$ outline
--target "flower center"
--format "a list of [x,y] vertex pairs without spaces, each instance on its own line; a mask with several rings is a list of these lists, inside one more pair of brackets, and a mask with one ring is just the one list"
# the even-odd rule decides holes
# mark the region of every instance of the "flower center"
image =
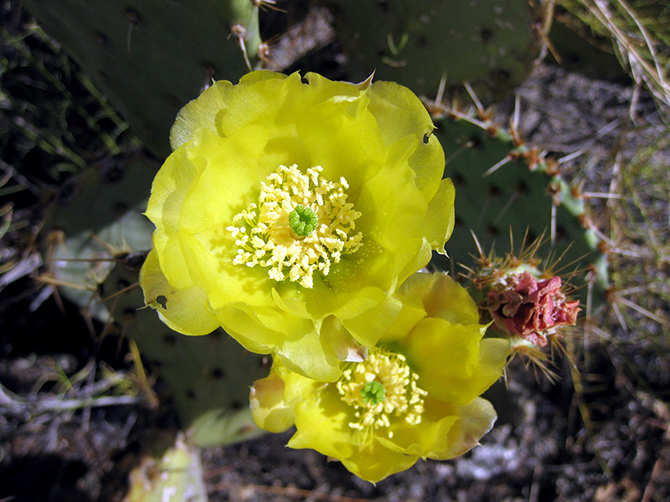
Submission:
[[303,175],[295,165],[289,167],[281,166],[262,183],[258,204],[253,203],[232,218],[234,225],[226,227],[236,239],[237,253],[232,263],[253,267],[257,265],[268,268],[269,278],[280,281],[287,279],[307,288],[313,288],[313,275],[317,270],[324,276],[328,275],[332,263],[338,263],[343,255],[356,252],[362,246],[362,236],[360,232],[354,234],[355,222],[362,214],[353,209],[353,204],[346,202],[348,184],[342,176],[339,182],[326,181],[321,175],[322,166],[314,166]]
[[384,399],[386,394],[385,387],[380,382],[376,381],[371,381],[366,383],[361,391],[364,403],[371,401],[375,404],[381,403]]
[[[418,375],[411,371],[404,356],[380,350],[361,363],[353,363],[343,371],[342,375],[336,384],[339,393],[343,401],[354,408],[354,415],[357,421],[347,424],[353,429],[363,431],[382,428],[389,429],[391,416],[402,417],[406,423],[413,425],[420,423],[424,407],[424,397],[428,393],[417,386]],[[393,437],[393,431],[388,430],[388,437]]]
[[289,226],[297,236],[306,237],[315,230],[318,224],[318,218],[315,212],[308,207],[298,205],[289,215]]

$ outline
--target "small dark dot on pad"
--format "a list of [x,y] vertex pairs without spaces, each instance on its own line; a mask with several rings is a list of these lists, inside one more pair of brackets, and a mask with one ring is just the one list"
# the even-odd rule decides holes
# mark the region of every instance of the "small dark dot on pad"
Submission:
[[565,228],[561,225],[557,225],[556,228],[556,240],[560,240],[564,239],[567,235],[567,232]]
[[389,10],[389,4],[388,0],[378,0],[377,4],[380,9],[382,12],[383,13],[387,13]]
[[104,168],[104,181],[110,183],[117,183],[123,180],[125,176],[125,169],[119,162],[114,162]]
[[179,99],[175,96],[171,94],[166,96],[165,95],[165,100],[168,105],[169,106],[175,108],[181,108]]
[[125,13],[125,17],[128,22],[132,25],[134,26],[140,23],[140,17],[139,15],[135,10],[128,8]]
[[122,201],[119,201],[115,202],[112,208],[112,212],[116,217],[120,217],[124,215],[128,210],[128,204]]
[[221,368],[214,368],[210,373],[211,378],[215,379],[216,380],[222,379],[224,377],[225,373]]
[[478,136],[471,136],[468,140],[466,144],[468,147],[476,149],[482,147],[483,143],[482,138]]
[[484,28],[480,30],[480,37],[483,42],[486,43],[492,39],[494,35],[493,31],[488,28]]

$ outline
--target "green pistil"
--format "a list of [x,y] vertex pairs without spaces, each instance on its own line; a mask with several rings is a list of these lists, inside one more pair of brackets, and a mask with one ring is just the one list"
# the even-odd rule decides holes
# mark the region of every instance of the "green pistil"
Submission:
[[316,228],[318,224],[318,217],[312,209],[298,204],[293,211],[289,215],[289,226],[298,237],[305,237],[312,233]]
[[361,390],[361,394],[363,398],[364,403],[369,403],[367,402],[372,401],[374,405],[381,403],[384,399],[386,394],[384,386],[380,382],[376,381],[370,381],[365,384]]

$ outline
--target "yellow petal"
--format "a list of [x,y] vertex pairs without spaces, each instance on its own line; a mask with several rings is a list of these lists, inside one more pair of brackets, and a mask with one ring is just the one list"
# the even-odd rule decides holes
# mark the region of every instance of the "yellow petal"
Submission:
[[427,200],[432,199],[435,195],[443,175],[443,169],[430,168],[429,166],[445,166],[445,157],[444,152],[439,141],[434,135],[430,135],[426,144],[425,138],[419,143],[414,152],[408,159],[409,166],[415,171],[416,175],[415,184]]
[[422,415],[420,424],[411,425],[398,421],[392,426],[393,436],[389,437],[379,434],[377,440],[390,450],[422,458],[435,458],[435,456],[448,451],[451,447],[449,440],[449,434],[452,428],[459,420],[459,408],[452,403],[446,403],[430,399],[426,399],[425,403],[426,409]]
[[372,84],[365,93],[370,98],[370,107],[371,111],[377,119],[383,137],[387,145],[391,145],[400,139],[410,135],[415,137],[416,141],[423,141],[423,137],[431,133],[435,127],[425,107],[414,93],[407,88],[393,82],[377,81]]
[[254,420],[258,426],[268,431],[277,433],[282,432],[293,426],[295,422],[294,409],[297,404],[310,398],[321,384],[291,371],[282,364],[280,360],[274,358],[272,369],[268,377],[255,381],[250,393],[250,406]]
[[314,449],[327,456],[339,459],[345,459],[351,457],[357,449],[354,432],[348,425],[352,418],[347,407],[340,399],[333,385],[330,388],[308,396],[302,401],[296,404],[295,413],[296,433],[289,441],[287,446],[298,449],[303,448],[309,448]]
[[309,319],[303,319],[270,307],[252,307],[243,303],[237,303],[215,311],[219,321],[226,331],[251,352],[262,353],[272,353],[286,366],[297,373],[308,376],[320,381],[335,381],[340,375],[339,360],[328,336],[321,336],[319,324]]
[[294,409],[295,403],[290,400],[285,400],[285,384],[283,379],[273,371],[272,371],[268,377],[256,381],[250,391],[250,407],[254,421],[261,428],[270,432],[276,433],[280,433],[285,431],[294,425],[295,420],[294,415]]
[[357,209],[364,215],[361,219],[361,228],[386,250],[397,253],[405,248],[406,244],[405,239],[414,236],[417,230],[415,226],[422,218],[427,208],[426,202],[414,183],[415,173],[407,163],[407,159],[411,153],[412,143],[409,137],[396,143],[388,153],[385,162],[386,169],[365,183],[357,204]]
[[[401,342],[403,353],[405,353],[411,366],[420,376],[420,385],[436,399],[464,405],[482,393],[500,377],[509,352],[509,344],[506,340],[498,339],[481,340],[487,328],[479,324],[467,325],[455,325],[438,318],[424,318],[414,329],[409,337]],[[486,359],[481,358],[486,353]]]
[[181,204],[178,223],[179,227],[193,234],[217,227],[228,235],[227,227],[233,224],[232,217],[246,207],[250,202],[257,201],[260,190],[259,180],[263,180],[277,168],[272,158],[263,154],[270,133],[265,126],[255,125],[246,128],[225,140],[206,130],[198,137],[198,146],[187,151],[205,166],[199,177],[190,181],[187,192]]
[[361,449],[348,458],[341,459],[342,464],[351,472],[362,479],[374,483],[382,480],[391,475],[408,469],[414,465],[418,460],[417,456],[401,452],[394,451],[388,448],[376,438],[371,444]]
[[282,119],[280,109],[293,92],[301,85],[299,73],[295,73],[288,76],[278,73],[267,71],[257,71],[244,76],[238,85],[233,88],[233,94],[225,104],[225,112],[217,114],[217,130],[221,136],[228,137],[250,125],[262,125],[272,128],[281,127]]
[[455,424],[449,432],[447,441],[449,448],[435,453],[429,457],[438,460],[443,460],[450,459],[463,454],[478,444],[481,437],[491,430],[497,417],[496,413],[491,403],[484,399],[480,398],[475,398],[472,402],[462,407],[460,411],[460,418]]
[[221,258],[212,252],[208,248],[200,239],[206,240],[208,234],[194,236],[186,232],[179,233],[181,248],[187,263],[189,273],[193,280],[197,284],[207,293],[210,304],[215,311],[231,303],[243,302],[253,306],[272,306],[272,296],[270,287],[271,281],[261,269],[241,270],[239,266],[233,265],[231,259]]
[[423,220],[420,226],[432,249],[443,255],[447,254],[444,248],[446,242],[452,234],[455,222],[454,202],[455,200],[455,190],[451,179],[444,179],[440,184],[437,192],[429,204]]
[[420,301],[425,311],[427,316],[444,319],[452,324],[460,324],[464,325],[477,324],[479,320],[479,314],[477,306],[467,290],[445,273],[436,273],[432,274],[422,273],[417,273],[406,280],[399,290],[398,295],[405,302],[415,302]]
[[220,326],[216,318],[208,308],[206,294],[195,285],[185,289],[174,289],[167,281],[160,268],[156,253],[153,249],[148,255],[140,272],[140,284],[143,290],[145,303],[158,311],[160,317],[171,329],[187,335],[204,335],[210,333]]
[[180,110],[170,131],[170,142],[172,149],[176,150],[185,143],[192,140],[194,135],[204,128],[212,132],[217,132],[216,121],[217,114],[225,113],[226,105],[229,101],[234,89],[232,84],[227,81],[220,81],[213,84],[196,99],[191,101]]
[[391,297],[387,297],[386,299],[357,316],[350,318],[342,317],[343,324],[355,339],[365,346],[371,348],[376,345],[383,333],[387,331],[393,321],[399,314],[402,308],[402,302],[395,298]]
[[[365,94],[371,100],[369,108],[378,121],[381,132],[385,142],[389,146],[408,136],[413,138],[414,149],[408,163],[416,173],[416,186],[423,192],[427,199],[431,199],[441,178],[444,164],[444,154],[438,139],[431,134],[434,129],[432,121],[424,105],[409,89],[392,82],[379,81],[372,84]],[[433,169],[437,165],[440,169]]]
[[151,196],[149,200],[146,215],[156,226],[153,238],[154,246],[157,252],[163,273],[174,287],[183,288],[193,285],[178,239],[178,235],[181,230],[179,225],[182,205],[190,186],[200,177],[206,164],[201,160],[190,160],[187,149],[182,149],[170,155],[154,179]]
[[274,351],[275,355],[288,367],[292,369],[297,373],[308,376],[319,382],[333,382],[337,380],[341,373],[339,360],[335,351],[327,337],[321,337],[319,332],[315,330],[303,336],[299,341],[285,340]]

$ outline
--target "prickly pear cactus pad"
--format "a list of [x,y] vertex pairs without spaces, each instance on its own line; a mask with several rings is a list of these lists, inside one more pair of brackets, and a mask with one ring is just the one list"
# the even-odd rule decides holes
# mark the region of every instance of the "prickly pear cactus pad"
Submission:
[[158,156],[169,155],[168,132],[178,110],[187,102],[197,97],[202,88],[210,84],[213,77],[236,79],[248,71],[248,60],[256,55],[260,42],[257,2],[246,0],[184,0],[179,2],[164,0],[136,0],[132,2],[117,0],[95,1],[67,0],[28,0],[22,3],[36,18],[45,31],[56,39],[88,73],[93,81],[110,99],[149,149]]
[[249,405],[249,388],[255,380],[267,375],[269,362],[266,357],[250,353],[220,329],[206,337],[184,337],[172,331],[160,321],[152,310],[144,308],[143,294],[139,287],[128,290],[128,286],[137,283],[139,268],[119,263],[112,271],[99,289],[121,330],[135,342],[143,357],[151,363],[156,372],[168,386],[182,426],[191,442],[203,447],[232,443],[257,436],[262,433],[252,420]]
[[525,145],[517,148],[511,135],[502,128],[490,129],[466,121],[443,118],[438,123],[436,134],[444,145],[447,159],[445,173],[453,179],[456,187],[456,222],[453,235],[446,247],[451,262],[438,258],[439,265],[456,273],[465,271],[458,264],[472,266],[473,259],[480,256],[473,234],[485,255],[493,249],[499,257],[511,252],[520,253],[543,235],[545,243],[536,255],[545,258],[549,265],[556,260],[561,275],[569,277],[574,271],[579,271],[572,282],[578,287],[583,285],[587,271],[591,271],[589,280],[596,282],[602,290],[607,285],[607,271],[606,258],[598,248],[600,240],[589,224],[583,200],[575,197],[572,188],[562,180],[556,166],[547,169],[547,163]]
[[170,134],[174,151],[156,175],[146,213],[155,226],[154,245],[139,279],[147,302],[174,329],[188,335],[206,335],[220,325],[250,351],[274,354],[293,370],[325,382],[339,378],[340,362],[371,348],[398,313],[400,304],[390,296],[406,278],[429,262],[432,249],[441,253],[453,226],[453,185],[449,179],[442,179],[444,163],[442,147],[432,133],[434,126],[424,106],[410,90],[392,82],[368,80],[360,84],[332,81],[314,73],[285,75],[268,71],[257,71],[244,76],[236,86],[224,80],[216,83],[180,112]]
[[61,190],[51,208],[45,227],[45,253],[48,262],[45,280],[54,282],[61,287],[61,293],[73,302],[86,309],[91,316],[104,322],[109,318],[105,305],[98,303],[97,289],[114,265],[119,256],[147,250],[151,247],[151,224],[142,213],[146,207],[146,201],[157,165],[136,152],[128,155],[109,158],[75,177],[70,178]]
[[449,84],[459,84],[464,80],[483,84],[490,91],[507,90],[526,75],[540,48],[540,28],[543,24],[543,14],[540,8],[525,0],[490,1],[450,0],[446,1],[418,0],[363,1],[356,0],[321,0],[324,5],[331,6],[335,16],[335,28],[349,58],[348,65],[354,79],[363,79],[374,71],[379,79],[395,81],[409,87],[419,94],[433,93],[437,89],[442,77],[446,76]]

